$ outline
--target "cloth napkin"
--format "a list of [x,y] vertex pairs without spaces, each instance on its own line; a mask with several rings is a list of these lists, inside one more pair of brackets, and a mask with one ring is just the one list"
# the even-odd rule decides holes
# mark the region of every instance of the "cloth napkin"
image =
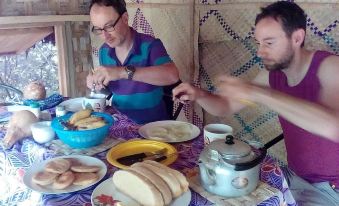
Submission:
[[187,178],[189,182],[190,188],[191,188],[202,196],[207,199],[211,202],[217,205],[230,206],[246,206],[269,205],[278,205],[284,202],[283,198],[283,194],[277,189],[272,187],[265,183],[260,180],[257,187],[254,191],[247,195],[235,198],[227,198],[212,194],[206,191],[201,184],[200,176],[198,167],[190,169],[185,169],[184,173],[185,173]]
[[40,109],[41,111],[52,108],[59,104],[63,101],[64,97],[62,95],[58,94],[55,93],[46,98],[42,100],[36,100],[28,99],[23,101],[23,104],[27,106],[29,106],[33,103],[36,102],[40,104]]
[[69,146],[63,143],[60,139],[56,139],[50,142],[46,143],[45,144],[44,146],[48,148],[56,154],[61,155],[69,155],[73,154],[82,155],[86,155],[91,156],[101,152],[105,151],[122,142],[126,140],[113,137],[109,137],[105,138],[104,142],[101,144],[90,148],[86,148],[80,149],[72,148]]

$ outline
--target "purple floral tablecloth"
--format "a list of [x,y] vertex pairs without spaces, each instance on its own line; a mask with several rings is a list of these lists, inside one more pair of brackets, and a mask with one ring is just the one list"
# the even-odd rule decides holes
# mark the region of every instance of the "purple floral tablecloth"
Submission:
[[[0,149],[0,205],[9,206],[15,205],[36,206],[40,205],[61,206],[91,206],[91,194],[94,189],[100,182],[86,189],[80,191],[67,194],[57,195],[43,195],[28,188],[23,184],[22,179],[26,170],[34,163],[57,156],[55,152],[44,145],[37,144],[31,138],[27,138],[20,142],[15,144],[11,149],[7,150],[2,147]],[[262,165],[260,177],[261,181],[279,190],[278,193],[260,203],[259,205],[270,205],[274,206],[287,205],[296,205],[288,188],[285,180],[277,163],[272,158],[266,157]],[[173,144],[180,153],[179,158],[170,166],[181,171],[187,175],[187,173],[197,167],[197,160],[200,153],[203,148],[203,138],[201,134],[199,137],[187,142]],[[127,140],[141,137],[138,133],[139,126],[123,115],[110,108],[106,111],[111,113],[116,120],[115,125],[110,128],[110,136],[118,137]],[[214,204],[191,189],[193,195],[189,206],[205,206]],[[105,177],[102,181],[112,176],[112,175],[117,168],[109,164],[106,159],[107,150],[106,151],[93,155],[106,163],[108,171]],[[4,137],[6,128],[3,123],[0,127],[0,140]]]

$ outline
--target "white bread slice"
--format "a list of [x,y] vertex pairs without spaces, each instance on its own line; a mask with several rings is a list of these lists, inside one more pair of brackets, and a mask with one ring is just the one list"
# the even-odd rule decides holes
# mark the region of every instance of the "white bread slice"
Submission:
[[74,174],[75,178],[73,182],[74,185],[82,186],[91,184],[98,180],[99,178],[98,174],[96,173],[87,173],[83,172],[81,173],[77,173],[75,172]]
[[142,205],[149,206],[163,206],[164,202],[162,196],[160,192],[151,181],[135,172],[130,170],[117,170],[113,175],[112,179],[114,184],[116,188],[125,194],[129,196],[138,202]]
[[169,205],[170,204],[172,200],[172,196],[171,191],[169,187],[165,181],[159,176],[150,170],[145,167],[140,163],[136,163],[132,165],[128,170],[131,170],[149,179],[156,187],[161,193],[162,196],[164,201],[165,205]]
[[48,185],[54,182],[54,181],[57,177],[58,175],[57,173],[53,173],[44,171],[40,172],[39,172],[33,175],[32,179],[33,180],[31,181],[35,183],[43,186]]
[[75,172],[98,172],[101,168],[98,166],[82,165],[74,165],[73,167],[72,165],[70,169]]
[[53,183],[52,187],[55,189],[64,189],[72,184],[75,178],[75,176],[72,171],[66,171],[66,172],[57,177]]
[[65,172],[69,169],[71,165],[71,161],[70,161],[66,159],[60,158],[61,159],[56,159],[49,162],[45,165],[45,171],[53,173],[61,174]]
[[180,184],[182,190],[185,192],[188,190],[189,186],[189,184],[185,176],[180,172],[176,170],[162,164],[158,162],[149,160],[145,160],[144,163],[154,165],[152,166],[157,166],[157,167],[165,169],[170,173],[171,173],[176,177]]
[[179,182],[173,174],[168,172],[167,170],[153,165],[142,162],[142,165],[146,168],[157,174],[159,176],[166,182],[170,189],[172,194],[173,198],[176,198],[180,196],[183,192],[182,190]]

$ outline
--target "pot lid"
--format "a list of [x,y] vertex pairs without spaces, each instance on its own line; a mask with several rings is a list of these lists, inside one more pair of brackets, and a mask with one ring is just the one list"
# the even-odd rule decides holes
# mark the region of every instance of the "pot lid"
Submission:
[[250,146],[246,143],[242,141],[236,139],[231,135],[227,135],[225,140],[219,139],[221,140],[216,140],[209,144],[208,147],[209,150],[213,150],[218,151],[218,152],[223,158],[230,159],[241,158],[247,156],[251,153],[252,150]]

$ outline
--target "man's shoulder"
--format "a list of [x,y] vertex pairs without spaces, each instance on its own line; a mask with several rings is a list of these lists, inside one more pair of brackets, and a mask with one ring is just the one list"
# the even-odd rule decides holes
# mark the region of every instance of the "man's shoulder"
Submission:
[[320,65],[321,68],[335,68],[339,69],[339,56],[333,53],[326,51],[318,51],[316,52],[322,54],[320,55],[325,55],[323,60],[322,61]]
[[320,79],[328,80],[330,77],[331,79],[333,78],[337,79],[337,75],[333,75],[333,74],[337,74],[339,71],[339,56],[332,53],[327,52],[323,51],[328,54],[327,55],[320,64],[319,67],[318,76],[319,74]]
[[139,38],[142,42],[150,42],[150,43],[155,41],[160,40],[148,34],[142,33],[136,31],[136,35],[138,39]]
[[108,44],[104,43],[99,49],[99,56],[107,56],[110,52],[112,49],[115,49],[113,48],[111,48]]
[[108,44],[104,43],[103,43],[99,49],[101,52],[104,51],[108,51],[112,49]]

